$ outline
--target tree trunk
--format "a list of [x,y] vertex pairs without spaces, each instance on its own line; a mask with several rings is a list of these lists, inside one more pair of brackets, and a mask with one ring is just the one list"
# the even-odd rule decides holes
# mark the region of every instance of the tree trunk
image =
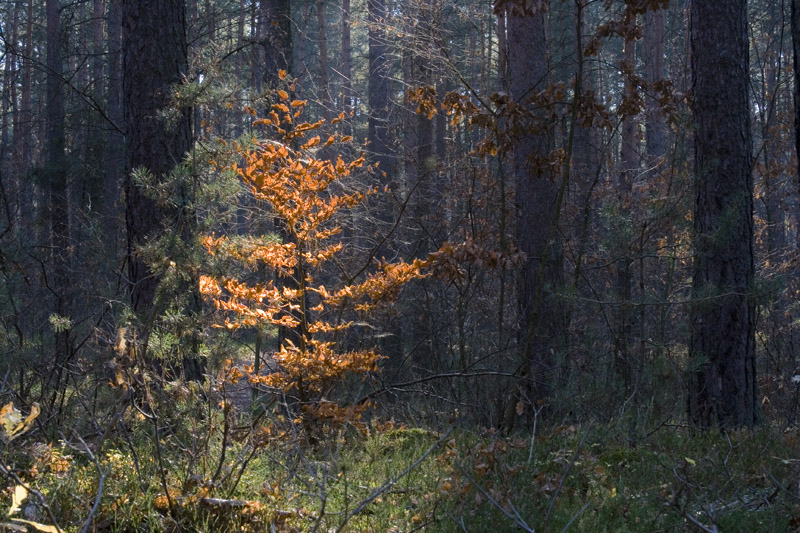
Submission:
[[[257,96],[261,96],[263,79],[263,60],[262,56],[263,46],[251,46],[251,84]],[[254,43],[260,43],[263,29],[263,21],[260,19],[256,1],[251,1],[250,24],[251,38]]]
[[[47,49],[46,60],[48,71],[47,75],[46,134],[46,156],[44,173],[47,183],[50,228],[51,236],[51,256],[52,272],[47,282],[55,298],[54,314],[67,318],[70,311],[70,292],[68,288],[69,267],[71,250],[69,240],[69,206],[67,181],[68,177],[65,147],[65,113],[63,87],[63,74],[61,40],[61,17],[58,0],[46,0]],[[60,390],[63,373],[71,352],[70,328],[58,329],[55,336],[55,355],[53,363],[54,374],[48,377],[49,387],[54,393],[50,401],[50,410],[56,405],[56,393]]]
[[645,21],[643,51],[643,76],[648,88],[646,103],[646,166],[650,172],[657,172],[663,167],[663,158],[666,152],[666,125],[664,116],[657,98],[658,94],[654,89],[653,85],[664,79],[664,52],[665,18],[664,10],[650,10],[644,15]]
[[759,414],[754,343],[755,309],[750,293],[754,283],[752,161],[748,94],[749,72],[747,12],[747,0],[694,0],[691,13],[691,35],[693,92],[692,107],[695,124],[695,162],[696,200],[694,214],[694,258],[692,290],[694,300],[690,313],[691,337],[690,346],[691,382],[688,409],[690,422],[702,426],[740,427],[755,425]]
[[[18,202],[18,189],[22,180],[18,178],[7,179],[9,175],[15,174],[7,171],[12,168],[16,138],[19,133],[16,128],[19,122],[16,90],[17,84],[16,80],[17,74],[15,67],[17,58],[15,53],[18,41],[18,31],[20,2],[14,2],[13,9],[9,6],[13,14],[6,15],[11,19],[9,35],[13,44],[13,48],[7,46],[5,50],[5,66],[3,74],[2,115],[2,120],[0,140],[0,215],[7,225],[6,229],[12,229],[15,224],[14,219],[16,215]],[[9,130],[14,127],[13,137],[11,137]]]
[[498,85],[503,91],[507,91],[508,87],[508,54],[507,43],[506,14],[505,9],[497,14],[497,28],[498,50]]
[[347,117],[342,122],[342,135],[352,135],[352,119],[350,116],[353,104],[352,99],[352,56],[351,33],[350,10],[350,0],[342,0],[341,37],[341,59],[342,65],[341,70],[342,82],[341,87],[342,109]]
[[122,0],[109,0],[108,11],[107,39],[108,43],[108,80],[107,113],[110,124],[106,126],[106,135],[105,156],[106,162],[104,192],[104,205],[106,225],[106,239],[115,251],[119,236],[119,229],[117,221],[119,202],[119,193],[125,170],[125,144],[124,133],[125,129],[123,108],[121,36],[122,16]]
[[289,0],[267,0],[261,2],[263,21],[263,27],[264,35],[260,36],[265,55],[263,78],[268,88],[275,88],[279,80],[278,73],[282,70],[292,75],[294,74],[294,61],[293,56],[291,12]]
[[[103,171],[103,160],[105,153],[105,137],[104,133],[105,125],[102,117],[96,109],[88,108],[86,155],[83,167],[86,171],[84,179],[85,187],[79,200],[86,203],[92,212],[97,212],[102,216],[105,212],[103,207],[105,187],[105,177]],[[90,76],[92,107],[102,108],[104,100],[104,35],[105,5],[104,0],[93,0],[92,11],[92,48],[91,71],[86,74]]]
[[123,85],[125,122],[128,126],[125,190],[126,196],[126,220],[128,233],[129,279],[134,310],[141,313],[149,310],[153,304],[159,279],[140,258],[137,249],[161,234],[163,224],[175,215],[158,206],[129,175],[133,170],[146,169],[158,180],[163,180],[189,149],[191,145],[190,110],[182,109],[175,123],[169,125],[159,115],[170,103],[170,89],[187,74],[187,59],[185,5],[182,0],[124,0],[122,5],[124,80]]
[[33,116],[32,96],[33,44],[33,1],[29,0],[27,5],[24,55],[22,63],[22,79],[20,109],[20,128],[15,129],[15,144],[19,140],[19,155],[16,162],[17,171],[20,176],[18,189],[19,193],[19,220],[30,220],[34,219],[33,206],[33,187],[30,181],[29,177],[33,162],[33,130],[32,126]]
[[550,2],[539,2],[533,10],[522,13],[520,7],[507,12],[507,42],[509,54],[509,79],[512,98],[530,114],[516,140],[513,159],[518,211],[517,236],[520,250],[526,256],[521,275],[518,297],[520,328],[519,347],[528,380],[528,392],[532,403],[544,402],[553,394],[557,372],[554,353],[559,348],[558,340],[563,333],[563,319],[555,292],[562,282],[562,252],[556,224],[558,213],[559,190],[547,164],[541,162],[549,160],[553,146],[552,133],[547,130],[543,117],[538,117],[531,103],[531,97],[548,86],[547,19]]
[[[165,231],[172,231],[185,245],[189,245],[196,223],[195,214],[191,208],[191,192],[180,180],[176,185],[176,207],[162,208],[132,179],[131,172],[145,169],[160,183],[168,178],[170,171],[181,162],[191,147],[191,109],[185,108],[176,111],[177,116],[168,122],[159,114],[169,106],[172,87],[181,82],[188,72],[185,0],[123,0],[123,31],[124,99],[125,121],[128,126],[126,177],[125,183],[129,278],[133,308],[139,314],[152,317],[158,312],[156,297],[160,275],[150,269],[139,253],[139,248],[157,238]],[[191,344],[183,355],[183,374],[186,379],[201,380],[205,371],[203,359],[195,353],[196,339],[190,339]],[[188,295],[187,311],[191,314],[200,313],[202,306],[197,280],[190,280],[178,289],[182,296]]]
[[333,106],[330,91],[330,83],[328,71],[328,44],[325,11],[325,0],[316,0],[317,33],[319,50],[319,101],[322,106],[323,110],[322,114],[328,124],[329,124],[333,117]]
[[[632,229],[630,220],[633,185],[638,169],[638,125],[632,109],[622,117],[620,160],[620,167],[617,187],[619,212],[616,235],[618,259],[616,269],[616,296],[619,300],[619,304],[614,311],[615,320],[614,365],[623,381],[625,398],[629,395],[632,387],[633,369],[631,350],[632,315],[631,311],[632,297],[631,287],[632,281],[632,262],[631,251]],[[636,40],[630,36],[625,39],[623,61],[621,69],[624,80],[624,91],[623,98],[633,102],[636,89],[633,79],[636,73]],[[634,14],[631,25],[636,23]]]
[[395,171],[395,159],[390,145],[388,128],[390,107],[389,66],[388,48],[386,43],[385,20],[387,14],[385,0],[368,0],[369,42],[369,68],[368,91],[369,116],[368,121],[368,149],[372,156],[372,160],[378,164],[378,172],[393,178]]
[[[793,48],[794,97],[794,116],[795,144],[798,167],[796,171],[796,180],[800,186],[800,0],[791,0],[791,29]],[[800,230],[797,234],[798,247],[800,247]],[[800,221],[800,211],[797,216]]]

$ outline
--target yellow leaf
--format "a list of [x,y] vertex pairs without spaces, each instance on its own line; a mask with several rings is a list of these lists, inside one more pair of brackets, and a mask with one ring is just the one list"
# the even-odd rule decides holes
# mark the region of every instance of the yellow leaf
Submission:
[[688,457],[685,457],[685,461],[691,465],[694,466],[696,465],[696,461]]
[[279,70],[278,75],[279,79],[284,80],[286,79],[287,75],[287,71],[285,70]]
[[46,525],[35,522],[22,519],[14,518],[13,521],[27,524],[33,527],[37,530],[47,533],[62,533],[56,526]]
[[277,93],[281,100],[288,100],[289,96],[288,92],[287,92],[284,90],[278,90]]
[[8,512],[8,516],[12,515],[20,510],[20,504],[24,501],[27,496],[28,492],[26,488],[21,485],[15,486],[11,507]]

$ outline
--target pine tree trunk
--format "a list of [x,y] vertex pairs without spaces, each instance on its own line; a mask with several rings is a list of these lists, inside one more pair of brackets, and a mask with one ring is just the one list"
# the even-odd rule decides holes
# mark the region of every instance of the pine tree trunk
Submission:
[[122,0],[109,0],[107,33],[108,61],[107,115],[110,123],[106,127],[105,163],[104,206],[106,225],[106,242],[116,251],[119,237],[118,216],[120,191],[126,166],[124,139],[125,126],[124,121],[122,85],[122,57],[121,50]]
[[509,77],[512,98],[532,114],[516,140],[513,159],[518,213],[517,226],[517,237],[520,250],[526,257],[521,275],[518,299],[520,328],[519,347],[526,369],[528,394],[534,403],[545,402],[555,391],[555,384],[558,373],[554,354],[559,348],[559,339],[563,334],[564,321],[555,292],[562,283],[562,255],[561,244],[555,223],[557,219],[559,190],[554,177],[549,174],[548,165],[536,164],[537,159],[549,159],[553,144],[552,134],[540,127],[541,120],[531,105],[530,98],[538,92],[546,88],[549,82],[549,71],[547,45],[547,14],[550,2],[539,2],[532,12],[522,14],[519,9],[509,11],[507,21],[507,41],[509,53]]
[[693,93],[692,108],[695,124],[695,162],[696,200],[694,214],[694,260],[692,284],[693,302],[691,310],[690,372],[691,380],[688,413],[692,423],[702,426],[742,427],[755,425],[759,417],[754,340],[755,310],[751,293],[754,281],[752,163],[748,92],[749,76],[747,10],[747,0],[693,0],[691,17],[691,37]]
[[[794,120],[795,142],[797,161],[798,166],[795,177],[799,186],[800,184],[800,0],[791,0],[791,31],[793,47],[794,98]],[[800,230],[797,233],[797,245],[800,249]],[[800,211],[796,215],[797,220],[800,221]]]
[[267,0],[261,2],[263,21],[263,28],[264,34],[260,37],[265,54],[263,78],[267,87],[274,88],[278,82],[278,73],[282,70],[294,76],[293,41],[290,2],[289,0]]
[[658,10],[648,11],[645,15],[643,54],[643,77],[648,86],[648,92],[646,96],[646,159],[645,163],[650,172],[657,173],[663,166],[663,158],[666,152],[666,125],[664,115],[657,99],[658,94],[654,89],[653,85],[664,79],[664,55],[665,15],[664,10]]
[[182,109],[177,120],[170,127],[159,115],[170,103],[170,89],[186,75],[187,65],[186,31],[184,2],[180,0],[123,0],[122,22],[124,39],[122,47],[124,71],[123,85],[125,122],[128,126],[125,188],[130,282],[133,307],[138,312],[149,310],[154,301],[158,278],[139,257],[137,248],[158,236],[164,223],[175,213],[166,213],[130,176],[131,171],[145,169],[159,180],[164,179],[173,167],[180,162],[191,145],[190,112]]
[[[55,298],[54,313],[63,317],[68,317],[70,312],[69,270],[71,250],[69,240],[69,205],[67,181],[68,177],[65,149],[65,116],[63,84],[61,17],[58,0],[46,0],[47,47],[46,62],[48,68],[46,116],[47,121],[46,138],[46,156],[44,172],[47,182],[50,230],[51,234],[51,256],[52,272],[47,282]],[[56,404],[56,396],[61,388],[62,376],[71,353],[70,328],[57,330],[55,338],[54,374],[48,378],[49,385],[48,390],[54,391],[49,408],[53,409]]]
[[[638,169],[638,128],[636,118],[633,114],[629,113],[623,116],[621,132],[620,167],[617,184],[619,213],[617,225],[621,231],[617,231],[617,251],[618,257],[616,268],[615,290],[619,304],[614,311],[615,320],[614,365],[618,373],[622,377],[625,397],[629,396],[633,383],[633,364],[631,351],[632,337],[631,288],[632,282],[631,231],[630,222],[631,204],[633,200],[633,185]],[[630,37],[625,39],[622,69],[624,80],[624,99],[634,99],[636,88],[632,79],[636,74],[636,40]]]
[[322,106],[322,115],[329,124],[333,117],[333,105],[330,93],[330,87],[328,59],[328,45],[325,10],[325,0],[316,0],[317,38],[319,49],[319,101]]
[[[394,180],[396,163],[389,141],[390,89],[389,82],[389,65],[388,48],[386,43],[385,20],[387,14],[385,0],[368,0],[369,42],[369,68],[368,91],[369,116],[368,121],[368,149],[372,157],[372,161],[378,163],[378,171]],[[388,217],[384,214],[383,219],[392,218],[390,213]]]
[[34,190],[29,178],[33,160],[33,130],[32,126],[33,116],[32,94],[33,46],[33,1],[29,0],[26,15],[26,21],[24,55],[22,62],[22,79],[20,109],[20,125],[15,136],[15,142],[19,141],[19,154],[16,165],[20,177],[18,181],[19,201],[19,220],[32,220],[34,216],[33,198]]
[[342,0],[341,37],[341,60],[342,64],[341,69],[342,82],[341,87],[342,109],[347,117],[342,122],[342,135],[352,135],[352,119],[350,116],[353,104],[352,99],[352,54],[351,33],[350,10],[350,0]]

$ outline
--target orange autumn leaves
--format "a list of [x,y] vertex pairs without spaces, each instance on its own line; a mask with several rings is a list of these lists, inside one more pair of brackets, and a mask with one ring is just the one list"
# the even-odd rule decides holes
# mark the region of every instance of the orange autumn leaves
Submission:
[[372,310],[377,305],[395,298],[404,284],[425,275],[426,261],[416,260],[410,263],[381,263],[375,271],[354,283],[338,283],[327,276],[329,287],[318,281],[324,265],[335,259],[345,246],[334,239],[342,230],[335,220],[337,214],[362,202],[371,191],[343,192],[345,187],[336,186],[365,164],[364,156],[345,162],[339,155],[333,160],[315,157],[319,148],[349,142],[350,138],[332,135],[323,143],[317,132],[324,122],[298,123],[306,102],[291,99],[288,92],[280,90],[268,116],[253,123],[270,129],[274,140],[258,142],[255,148],[242,154],[242,161],[233,167],[258,202],[262,202],[279,222],[284,242],[261,236],[207,236],[201,241],[210,254],[238,262],[251,270],[265,268],[292,282],[280,285],[272,281],[252,285],[233,277],[201,276],[200,291],[226,316],[220,327],[233,329],[271,324],[295,330],[294,341],[287,339],[271,357],[278,365],[278,371],[260,376],[252,366],[245,369],[250,381],[285,390],[296,389],[301,398],[313,392],[318,394],[347,374],[362,374],[375,371],[380,357],[373,349],[342,350],[334,340],[336,333],[351,327],[353,323],[340,318]]

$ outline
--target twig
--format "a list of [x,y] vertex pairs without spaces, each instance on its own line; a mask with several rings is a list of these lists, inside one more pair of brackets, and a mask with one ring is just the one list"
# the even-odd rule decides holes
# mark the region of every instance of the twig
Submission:
[[536,437],[538,417],[541,411],[544,407],[544,403],[536,409],[534,409],[534,419],[529,448],[529,452],[527,464],[530,465],[532,461],[534,453],[535,437]]
[[370,503],[371,503],[382,494],[393,487],[398,481],[407,475],[417,467],[447,439],[453,431],[455,426],[451,426],[441,438],[427,449],[421,456],[398,475],[392,479],[388,480],[382,485],[376,489],[353,510],[350,514],[346,515],[339,527],[337,528],[336,533],[341,532],[352,517],[364,511]]
[[19,478],[16,473],[6,468],[0,460],[0,473],[1,473],[14,480],[16,484],[23,487],[29,494],[33,494],[36,498],[39,504],[46,512],[50,521],[59,533],[64,532],[58,525],[54,515],[47,502],[43,494],[39,491],[34,489]]
[[591,499],[584,504],[584,505],[569,521],[562,530],[562,533],[566,533],[566,532],[574,522],[574,521],[578,519],[583,512],[591,505]]
[[460,463],[456,462],[456,466],[460,469],[462,473],[473,486],[494,506],[504,514],[504,515],[527,533],[533,533],[536,531],[527,524],[520,516],[512,506],[513,514],[509,512],[498,502],[479,484],[469,475]]
[[686,511],[684,509],[683,514],[685,518],[702,530],[707,533],[719,533],[716,524],[712,524],[710,528],[706,526]]
[[570,472],[576,461],[583,444],[589,433],[587,429],[582,437],[576,448],[572,458],[565,468],[559,481],[559,483],[549,503],[545,518],[545,523],[549,522],[550,517],[556,501]]
[[[87,533],[92,523],[94,517],[100,504],[103,492],[105,479],[108,473],[108,470],[104,470],[101,466],[95,455],[81,436],[76,433],[73,435],[76,437],[83,447],[82,452],[86,454],[93,463],[98,473],[98,487],[94,503],[81,529],[81,533]],[[99,446],[102,446],[102,440]]]

